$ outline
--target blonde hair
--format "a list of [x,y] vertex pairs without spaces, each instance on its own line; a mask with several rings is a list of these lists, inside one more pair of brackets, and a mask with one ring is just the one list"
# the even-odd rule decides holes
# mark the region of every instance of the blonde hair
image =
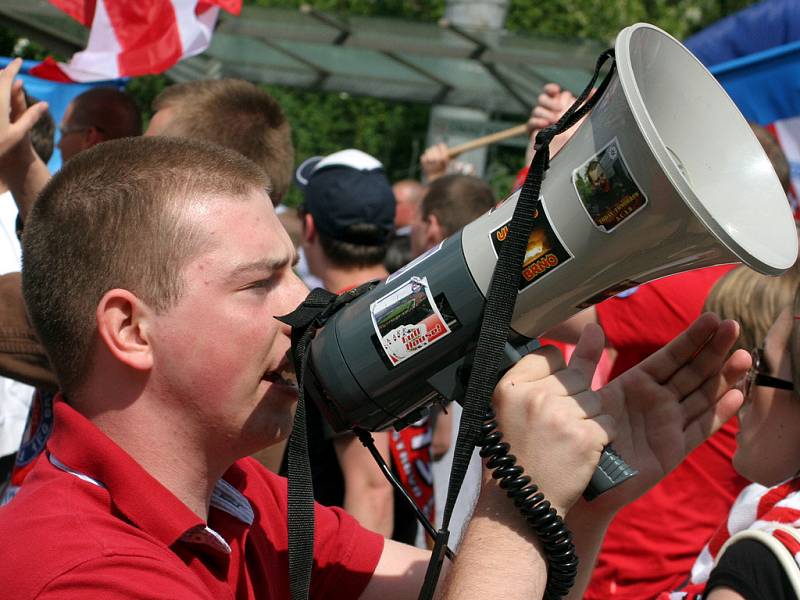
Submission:
[[793,305],[793,320],[792,331],[790,341],[790,361],[792,372],[792,378],[794,385],[794,394],[800,394],[800,300],[800,285],[798,285],[795,293]]
[[793,303],[796,290],[800,284],[800,261],[778,277],[763,275],[745,266],[741,266],[729,272],[714,285],[705,302],[704,311],[714,312],[724,319],[735,319],[740,325],[740,335],[733,350],[742,348],[749,351],[754,347],[761,344],[768,330],[783,310]]
[[157,111],[167,108],[174,108],[174,113],[162,135],[186,137],[215,143],[238,152],[261,167],[268,176],[271,183],[270,196],[274,205],[279,204],[291,184],[294,167],[294,148],[292,142],[290,125],[279,103],[265,90],[247,81],[235,79],[193,81],[172,85],[159,94],[153,102],[153,109]]

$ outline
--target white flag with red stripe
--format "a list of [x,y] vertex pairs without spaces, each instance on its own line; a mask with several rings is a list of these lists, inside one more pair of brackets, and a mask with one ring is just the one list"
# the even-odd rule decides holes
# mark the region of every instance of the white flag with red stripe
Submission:
[[57,63],[51,59],[32,69],[31,74],[44,78],[64,81],[87,82],[160,73],[168,69],[182,59],[199,54],[208,48],[220,7],[237,16],[241,9],[242,0],[49,0],[56,6],[83,24],[91,27],[87,48],[75,54],[68,63]]

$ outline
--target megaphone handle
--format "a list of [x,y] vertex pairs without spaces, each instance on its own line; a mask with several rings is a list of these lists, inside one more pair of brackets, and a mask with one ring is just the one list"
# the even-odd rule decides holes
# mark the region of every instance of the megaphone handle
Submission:
[[[636,475],[638,471],[630,467],[618,453],[609,445],[603,449],[600,460],[590,481],[583,495],[586,500],[592,500],[596,497]],[[500,370],[501,374],[505,372],[525,355],[540,347],[538,340],[534,339],[518,346],[506,343]]]
[[638,471],[629,466],[621,456],[615,452],[610,444],[603,449],[600,460],[586,489],[583,495],[585,499],[591,501],[599,495],[609,490],[636,475]]

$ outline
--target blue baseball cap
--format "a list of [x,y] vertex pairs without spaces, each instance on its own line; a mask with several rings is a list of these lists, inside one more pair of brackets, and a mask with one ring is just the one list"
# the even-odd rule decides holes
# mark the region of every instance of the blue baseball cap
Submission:
[[[295,171],[295,181],[304,194],[303,209],[312,215],[316,228],[325,235],[336,240],[362,245],[381,245],[386,243],[394,229],[395,197],[382,165],[377,159],[359,150],[348,149],[323,157],[313,157],[304,161]],[[356,226],[370,224],[376,227],[371,231]]]

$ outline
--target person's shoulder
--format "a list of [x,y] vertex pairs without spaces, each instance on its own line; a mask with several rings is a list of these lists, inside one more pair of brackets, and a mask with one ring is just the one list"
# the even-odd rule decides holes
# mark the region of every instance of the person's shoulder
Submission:
[[597,311],[607,320],[618,317],[627,319],[636,314],[630,311],[640,307],[647,310],[646,318],[650,319],[655,313],[672,313],[676,312],[682,316],[684,312],[691,312],[691,318],[699,317],[701,307],[708,293],[716,281],[735,266],[733,265],[721,265],[687,271],[658,279],[639,285],[632,284],[630,288],[597,305]]
[[646,284],[642,287],[653,290],[660,290],[679,291],[683,294],[694,292],[705,297],[710,289],[716,281],[729,271],[736,267],[736,265],[731,264],[727,264],[690,270],[653,281]]
[[[94,570],[99,575],[102,563],[118,563],[118,570],[123,570],[124,560],[113,557],[138,557],[166,565],[179,559],[117,514],[106,490],[66,473],[54,473],[49,465],[37,465],[14,499],[0,510],[0,537],[3,541],[5,556],[11,558],[0,562],[0,587],[9,598],[33,598],[53,583],[69,577],[70,573],[79,572],[82,565],[95,565]],[[74,592],[72,597],[80,597]]]

